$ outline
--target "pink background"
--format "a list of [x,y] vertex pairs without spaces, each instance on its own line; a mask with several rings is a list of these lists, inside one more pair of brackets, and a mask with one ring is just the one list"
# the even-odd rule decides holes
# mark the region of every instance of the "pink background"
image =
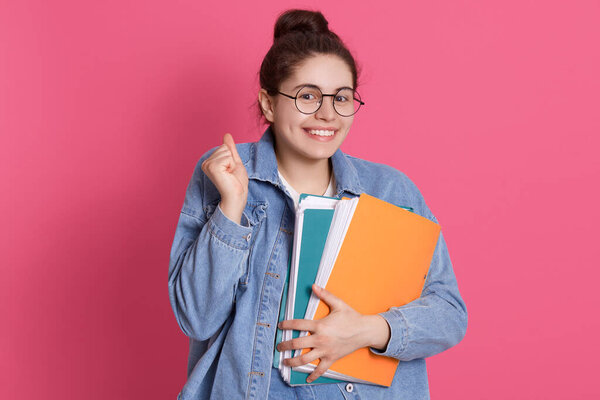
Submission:
[[288,7],[319,7],[359,60],[363,70],[360,92],[367,104],[358,115],[342,150],[366,159],[386,163],[404,171],[418,185],[443,227],[461,291],[469,309],[468,336],[457,346],[428,360],[431,392],[433,399],[587,399],[600,393],[597,379],[599,352],[598,250],[600,117],[600,4],[596,1],[392,1],[288,2],[114,1],[3,1],[0,5],[0,260],[0,399],[174,399],[186,379],[187,339],[180,331],[168,303],[167,274],[169,252],[186,186],[198,158],[230,131],[238,142],[257,140],[263,132],[256,119],[257,70],[271,43],[272,27],[278,13]]

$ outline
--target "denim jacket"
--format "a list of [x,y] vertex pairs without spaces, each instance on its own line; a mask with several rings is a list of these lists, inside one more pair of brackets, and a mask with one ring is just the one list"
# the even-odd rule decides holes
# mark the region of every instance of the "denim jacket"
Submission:
[[[294,227],[294,208],[292,199],[279,178],[271,128],[267,128],[259,142],[238,144],[237,148],[249,176],[248,198],[240,225],[226,217],[218,205],[220,198],[219,192],[201,169],[201,164],[215,149],[210,150],[199,160],[187,189],[171,249],[168,280],[170,302],[180,328],[190,339],[188,370],[188,379],[178,397],[182,400],[211,399],[268,399],[270,387],[272,398],[343,399],[429,399],[429,393],[425,358],[441,352],[457,344],[465,334],[467,323],[467,311],[459,292],[444,238],[440,235],[421,297],[401,307],[393,307],[381,313],[390,326],[391,337],[385,351],[369,350],[400,360],[390,388],[364,384],[329,384],[289,387],[282,382],[277,370],[272,368],[274,344],[279,309],[292,243]],[[411,207],[416,213],[436,222],[418,189],[404,174],[391,167],[349,156],[338,149],[331,158],[338,197],[353,197],[366,193],[397,205]]]

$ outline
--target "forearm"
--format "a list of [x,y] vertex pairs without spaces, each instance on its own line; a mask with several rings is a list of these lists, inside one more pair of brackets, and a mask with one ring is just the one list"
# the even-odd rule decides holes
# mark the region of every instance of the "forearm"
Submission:
[[378,350],[382,350],[387,347],[391,334],[389,325],[385,318],[377,314],[375,315],[365,315],[362,319],[362,326],[360,327],[361,333],[361,343],[360,347],[371,347]]
[[209,220],[203,225],[196,238],[192,239],[194,231],[191,227],[199,222],[191,216],[182,213],[176,233],[172,251],[169,272],[169,294],[172,307],[180,327],[185,334],[198,340],[208,339],[220,328],[232,309],[238,281],[243,274],[249,251],[249,247],[247,237],[252,228],[237,224],[227,218],[217,207]]
[[396,358],[402,361],[408,361],[419,358],[429,357],[444,351],[460,342],[465,335],[467,323],[466,309],[457,308],[435,294],[431,294],[420,298],[405,306],[393,308],[382,314],[390,324],[391,330],[390,339],[387,346],[379,351],[373,348],[374,353]]

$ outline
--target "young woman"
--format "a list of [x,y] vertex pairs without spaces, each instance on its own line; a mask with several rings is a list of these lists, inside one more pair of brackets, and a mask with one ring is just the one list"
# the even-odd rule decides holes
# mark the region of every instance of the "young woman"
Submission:
[[319,12],[291,10],[281,14],[275,25],[274,41],[261,66],[258,102],[268,127],[258,142],[235,145],[231,135],[226,134],[222,145],[206,153],[199,161],[188,186],[172,246],[169,270],[169,291],[171,304],[180,327],[190,339],[188,379],[179,396],[182,400],[203,399],[421,399],[429,397],[425,359],[458,343],[464,336],[467,323],[466,307],[459,293],[444,238],[440,236],[421,297],[406,305],[385,310],[376,315],[361,315],[334,294],[313,286],[314,293],[330,306],[330,315],[318,321],[298,320],[281,322],[281,329],[309,330],[311,335],[302,339],[280,343],[278,349],[312,348],[308,354],[283,361],[292,367],[320,359],[321,363],[307,380],[312,381],[322,374],[334,361],[362,347],[369,347],[372,352],[401,360],[390,388],[363,384],[325,384],[290,387],[283,382],[278,371],[272,367],[278,315],[292,245],[295,209],[300,193],[353,197],[366,193],[398,205],[410,206],[418,214],[436,221],[415,185],[402,173],[390,167],[349,156],[338,149],[349,132],[355,114],[362,104],[357,91],[357,69],[353,57]]

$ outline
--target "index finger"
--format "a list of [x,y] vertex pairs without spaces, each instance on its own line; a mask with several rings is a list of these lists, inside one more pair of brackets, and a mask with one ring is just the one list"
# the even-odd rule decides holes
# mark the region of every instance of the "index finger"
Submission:
[[229,148],[235,161],[238,163],[242,163],[241,157],[239,156],[235,143],[231,134],[227,133],[226,133],[223,140],[224,144]]
[[346,303],[332,293],[321,287],[313,283],[312,287],[312,291],[332,309],[342,308]]
[[313,332],[315,328],[315,321],[311,320],[303,319],[296,319],[292,320],[284,320],[278,324],[279,329],[285,330],[289,330],[308,331]]

